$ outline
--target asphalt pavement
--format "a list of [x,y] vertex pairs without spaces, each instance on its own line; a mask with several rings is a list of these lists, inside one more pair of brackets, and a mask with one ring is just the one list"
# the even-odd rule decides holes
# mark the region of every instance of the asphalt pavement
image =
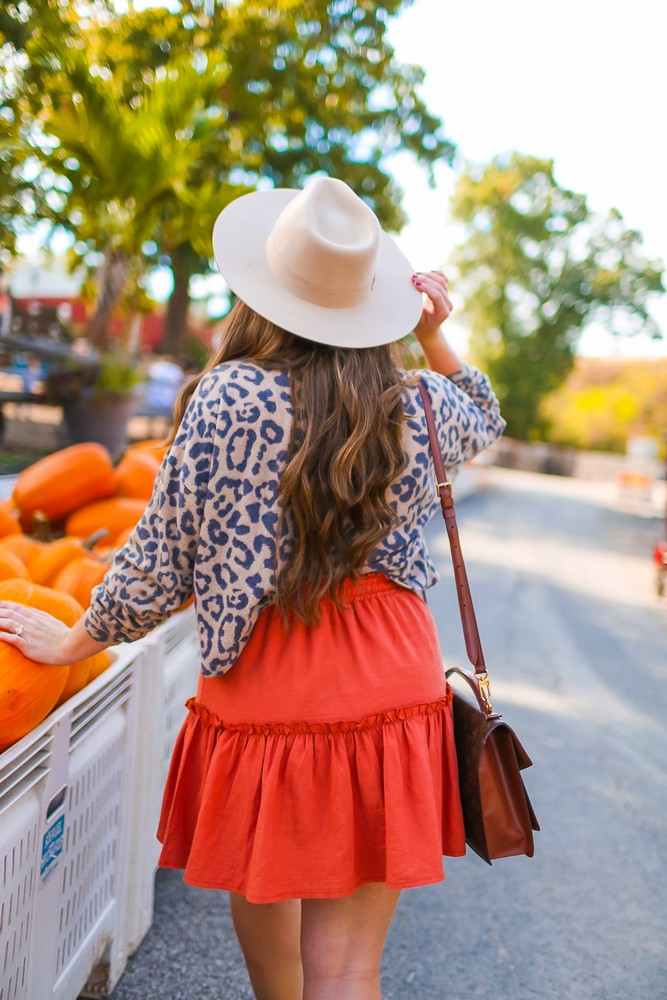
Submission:
[[[665,1000],[667,993],[667,602],[655,596],[650,548],[662,534],[661,519],[618,511],[612,487],[490,468],[486,488],[459,505],[461,535],[496,707],[514,727],[535,764],[524,774],[541,826],[534,858],[502,859],[490,868],[475,856],[445,860],[445,882],[403,892],[388,939],[383,968],[383,998],[429,1000]],[[247,1000],[252,997],[224,894],[185,886],[178,871],[157,874],[155,922],[113,994],[113,1000]],[[445,664],[466,663],[446,538],[439,522],[432,522],[429,545],[444,579],[428,596],[438,624]]]

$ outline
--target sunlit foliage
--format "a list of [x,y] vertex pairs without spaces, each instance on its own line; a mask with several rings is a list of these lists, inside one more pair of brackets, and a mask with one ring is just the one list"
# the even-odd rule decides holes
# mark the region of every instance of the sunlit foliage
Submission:
[[630,335],[643,331],[657,337],[661,335],[646,307],[651,293],[663,292],[661,264],[648,261],[641,252],[641,235],[625,228],[621,215],[613,210],[605,219],[591,215],[584,196],[560,187],[554,177],[553,162],[514,153],[509,159],[496,158],[483,169],[468,168],[461,176],[452,199],[452,217],[465,225],[467,238],[454,255],[461,279],[458,287],[465,299],[465,319],[471,332],[471,347],[476,360],[489,372],[508,423],[508,435],[525,439],[542,437],[548,427],[539,406],[543,398],[560,386],[572,368],[575,349],[585,323],[600,320],[611,333]]
[[10,4],[0,20],[3,62],[14,61],[13,74],[2,97],[0,115],[13,125],[43,169],[33,177],[31,197],[23,205],[14,199],[14,223],[41,218],[72,232],[80,259],[97,264],[100,254],[140,255],[144,261],[171,265],[183,291],[191,274],[208,267],[212,219],[227,200],[252,188],[301,185],[318,170],[345,180],[371,205],[389,230],[402,226],[401,193],[385,168],[385,157],[401,148],[412,152],[428,169],[438,159],[450,160],[455,149],[445,136],[441,121],[430,113],[418,93],[423,70],[398,63],[385,35],[388,21],[407,0],[322,0],[209,3],[185,0],[178,15],[159,8],[119,15],[111,4],[53,0]]
[[548,440],[578,448],[624,452],[630,436],[654,436],[662,453],[667,432],[667,359],[642,360],[589,358],[579,357],[571,374],[561,388],[542,401],[541,414],[547,425]]

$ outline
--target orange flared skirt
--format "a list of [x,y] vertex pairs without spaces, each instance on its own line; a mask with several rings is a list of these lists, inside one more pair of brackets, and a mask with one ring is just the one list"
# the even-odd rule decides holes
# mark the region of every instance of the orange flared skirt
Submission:
[[184,869],[184,880],[192,885],[238,892],[257,904],[295,898],[344,897],[366,882],[383,882],[393,889],[435,883],[444,879],[442,857],[466,854],[453,734],[452,693],[446,682],[434,621],[423,598],[378,574],[369,574],[355,583],[345,581],[343,609],[324,598],[320,625],[309,628],[298,622],[286,629],[274,607],[264,609],[236,665],[222,677],[200,679],[196,696],[187,703],[189,713],[178,736],[168,775],[157,836],[162,846],[159,867]]

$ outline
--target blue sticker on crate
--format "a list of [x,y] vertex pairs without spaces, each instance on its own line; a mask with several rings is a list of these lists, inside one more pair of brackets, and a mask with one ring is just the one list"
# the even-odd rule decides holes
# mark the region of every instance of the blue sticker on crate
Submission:
[[44,834],[41,853],[40,876],[44,876],[56,866],[58,857],[62,853],[63,849],[64,827],[65,819],[64,815],[54,822]]

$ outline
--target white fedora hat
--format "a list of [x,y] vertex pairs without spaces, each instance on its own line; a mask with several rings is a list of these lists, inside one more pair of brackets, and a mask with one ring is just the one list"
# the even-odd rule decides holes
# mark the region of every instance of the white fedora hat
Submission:
[[410,263],[383,229],[373,211],[342,181],[323,176],[312,178],[303,190],[277,189],[247,194],[230,203],[219,216],[213,229],[213,246],[216,263],[232,291],[257,313],[286,330],[313,341],[348,348],[366,348],[389,343],[409,334],[415,328],[422,312],[422,295],[412,284]]

